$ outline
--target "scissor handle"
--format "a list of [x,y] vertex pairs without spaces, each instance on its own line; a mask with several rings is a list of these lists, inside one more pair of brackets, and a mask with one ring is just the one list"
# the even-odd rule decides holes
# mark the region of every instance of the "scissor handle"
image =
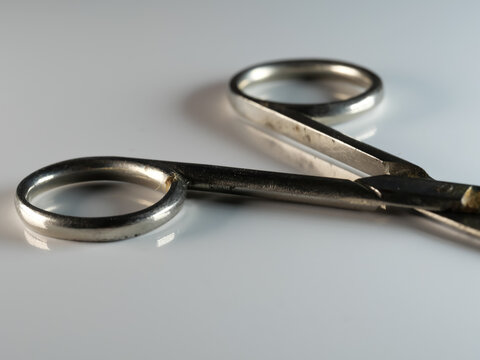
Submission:
[[[334,60],[312,59],[301,59],[264,63],[250,67],[239,72],[230,80],[230,101],[237,111],[256,125],[287,137],[369,175],[403,175],[419,177],[428,177],[425,171],[419,167],[402,159],[347,136],[324,124],[334,119],[338,122],[348,120],[349,116],[370,109],[380,102],[383,94],[382,80],[372,71],[354,64]],[[363,87],[364,91],[358,95],[348,99],[322,103],[300,104],[279,102],[256,98],[245,91],[252,84],[281,79],[314,79],[320,77],[329,77],[343,79]]]
[[[160,226],[172,218],[180,209],[188,189],[192,190],[253,196],[281,200],[307,203],[353,209],[374,210],[384,204],[375,192],[360,184],[348,180],[328,178],[208,165],[183,163],[153,160],[116,157],[90,157],[69,160],[51,165],[36,171],[21,181],[17,188],[16,199],[16,208],[23,222],[34,232],[56,238],[81,241],[108,241],[124,239],[144,234]],[[122,215],[103,217],[81,217],[62,215],[33,206],[32,200],[38,195],[53,188],[76,183],[102,180],[129,182],[147,186],[160,191],[165,194],[159,201],[142,210]]]
[[[45,167],[26,177],[17,187],[16,202],[17,211],[24,223],[34,232],[56,238],[83,241],[106,241],[119,240],[140,235],[159,227],[178,213],[188,190],[233,194],[359,210],[375,210],[381,207],[419,208],[425,210],[467,212],[480,213],[480,207],[477,202],[479,188],[467,185],[437,182],[431,179],[419,179],[386,175],[363,178],[356,181],[321,177],[210,165],[115,157],[91,157],[68,160]],[[82,182],[101,180],[130,182],[160,190],[164,195],[159,201],[142,210],[117,216],[99,217],[81,217],[62,215],[36,207],[32,202],[37,195],[56,187]]]
[[[344,115],[355,114],[370,109],[379,103],[383,96],[383,85],[380,77],[368,69],[349,63],[337,60],[315,59],[300,59],[296,60],[287,60],[262,63],[247,68],[234,75],[230,83],[231,92],[269,108],[294,110],[307,116],[324,122],[326,117],[335,117],[336,122],[348,119]],[[342,100],[338,100],[326,103],[306,103],[281,102],[257,98],[248,94],[244,90],[252,84],[275,80],[294,79],[315,79],[320,77],[346,80],[365,89],[358,95]]]
[[[186,183],[177,173],[167,167],[159,167],[146,160],[125,158],[107,157],[91,157],[64,161],[48,166],[36,171],[28,176],[18,185],[15,200],[17,210],[21,218],[28,228],[40,234],[61,239],[85,241],[107,241],[125,239],[146,233],[156,228],[171,219],[180,209],[186,195]],[[150,187],[156,190],[160,190],[166,194],[157,202],[142,210],[122,215],[103,217],[80,217],[57,214],[34,206],[31,201],[35,196],[56,187],[82,182],[100,180],[120,181],[134,183]]]

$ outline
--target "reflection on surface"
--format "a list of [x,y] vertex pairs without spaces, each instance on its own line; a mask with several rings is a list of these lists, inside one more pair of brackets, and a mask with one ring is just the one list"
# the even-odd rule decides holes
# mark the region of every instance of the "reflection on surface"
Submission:
[[65,215],[87,217],[112,216],[124,214],[140,210],[147,207],[160,200],[165,193],[153,190],[149,188],[135,184],[111,181],[93,181],[62,186],[45,192],[36,197],[32,201],[33,205],[54,213]]
[[42,250],[49,250],[53,252],[62,251],[77,251],[81,248],[85,249],[105,245],[112,247],[122,247],[129,250],[148,250],[162,248],[170,246],[178,240],[187,241],[194,241],[201,237],[217,231],[219,228],[231,226],[230,222],[236,219],[236,214],[248,200],[244,197],[224,195],[218,195],[201,192],[191,192],[188,196],[182,208],[176,216],[166,223],[153,231],[140,236],[128,239],[106,243],[100,242],[94,243],[63,240],[49,237],[26,230],[24,236],[26,241],[29,245]]
[[[200,221],[208,225],[209,222],[195,215],[203,214],[207,211],[198,212],[194,200],[186,201],[179,213],[168,222],[155,230],[140,236],[123,240],[108,243],[111,246],[126,244],[127,242],[129,248],[159,248],[171,243],[173,240],[177,239],[179,234],[188,234],[193,222],[194,230],[198,232],[201,227],[195,222]],[[79,247],[100,246],[104,242],[85,242],[65,240],[53,238],[33,232],[25,227],[24,232],[24,236],[27,243],[32,246],[39,249],[44,250],[56,251],[74,249],[78,249]],[[215,220],[212,216],[212,221]]]
[[368,129],[363,133],[356,136],[355,139],[361,141],[363,141],[375,135],[377,131],[377,128],[375,127],[371,127],[373,128]]
[[48,243],[48,238],[45,237],[39,234],[34,233],[29,230],[25,229],[24,231],[24,235],[27,242],[29,244],[32,246],[42,250],[50,250]]
[[[86,245],[89,243],[82,242],[78,242],[53,238],[42,235],[31,231],[25,228],[24,233],[25,240],[28,244],[38,249],[47,251],[54,250],[58,250],[61,248],[66,248],[74,246],[82,246],[82,244]],[[176,235],[175,232],[171,232],[166,235],[162,235],[166,232],[162,231],[154,237],[160,236],[154,244],[158,248],[166,245],[174,240]],[[141,237],[129,239],[133,241],[136,239],[140,241],[142,237],[151,237],[153,234],[147,234]]]
[[290,79],[274,79],[266,81],[252,83],[244,88],[245,93],[259,99],[279,102],[303,104],[322,103],[348,99],[360,94],[365,88],[346,79],[339,77],[318,77],[320,78]]
[[161,238],[157,240],[156,245],[157,247],[161,247],[169,243],[175,239],[175,233],[171,233],[167,235],[166,235]]
[[[32,200],[33,204],[48,211],[66,215],[84,217],[93,217],[112,216],[129,213],[143,209],[158,201],[163,197],[164,193],[160,191],[156,191],[149,188],[135,184],[113,181],[92,181],[62,186],[41,194]],[[24,233],[27,243],[39,249],[46,250],[65,248],[87,244],[84,242],[67,241],[51,238],[26,229]],[[159,232],[154,232],[145,235],[150,238],[153,236],[155,241],[160,238],[165,244],[173,240],[175,236],[170,228]],[[157,247],[161,243],[156,242]]]

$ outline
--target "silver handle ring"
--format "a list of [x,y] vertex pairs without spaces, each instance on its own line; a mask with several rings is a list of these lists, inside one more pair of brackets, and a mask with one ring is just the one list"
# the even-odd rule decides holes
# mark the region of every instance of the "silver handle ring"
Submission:
[[[284,113],[293,110],[316,120],[321,120],[330,117],[335,117],[335,123],[347,120],[349,115],[365,111],[373,107],[381,101],[383,94],[383,87],[381,79],[373,72],[363,67],[354,64],[336,60],[314,59],[297,59],[264,63],[246,68],[235,75],[230,81],[231,99],[235,106],[239,108],[238,103],[246,100]],[[250,85],[274,80],[287,79],[314,79],[321,77],[327,77],[345,80],[353,84],[361,86],[364,90],[359,94],[344,100],[339,100],[328,102],[303,104],[282,102],[260,99],[246,93],[245,89]]]
[[[176,172],[167,168],[160,168],[139,160],[128,159],[117,157],[95,157],[69,160],[45,167],[27,176],[18,186],[15,201],[17,210],[22,220],[34,232],[56,238],[81,241],[108,241],[125,239],[143,234],[156,228],[166,222],[178,213],[185,198],[187,185],[184,179]],[[83,182],[100,180],[119,181],[138,184],[162,191],[164,195],[159,201],[144,209],[134,212],[115,216],[99,217],[80,217],[57,214],[34,206],[30,201],[36,196],[49,190],[60,186]]]

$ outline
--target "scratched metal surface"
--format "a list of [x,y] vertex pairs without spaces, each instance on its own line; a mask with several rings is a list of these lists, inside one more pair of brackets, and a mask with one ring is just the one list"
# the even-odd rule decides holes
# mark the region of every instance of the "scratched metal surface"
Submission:
[[[377,72],[385,82],[386,96],[380,108],[338,129],[424,167],[433,177],[450,181],[479,184],[477,98],[480,91],[479,47],[474,42],[480,28],[477,5],[379,1],[347,2],[216,2],[184,4],[142,1],[65,3],[16,1],[0,3],[0,88],[1,128],[0,157],[3,167],[0,178],[0,357],[7,359],[113,358],[290,359],[478,358],[480,347],[477,337],[480,327],[479,250],[458,243],[456,235],[431,226],[427,220],[408,216],[387,216],[297,205],[200,196],[191,196],[177,219],[155,232],[132,240],[103,244],[85,244],[47,239],[25,233],[13,209],[13,192],[18,181],[33,170],[54,162],[78,156],[113,155],[208,163],[280,171],[315,172],[315,164],[281,156],[277,150],[262,150],[242,129],[225,96],[227,80],[235,71],[255,63],[279,58],[312,57],[336,58],[361,64]],[[95,185],[38,199],[47,208],[60,201],[57,211],[91,215],[133,209],[152,199],[152,194],[138,188]]]

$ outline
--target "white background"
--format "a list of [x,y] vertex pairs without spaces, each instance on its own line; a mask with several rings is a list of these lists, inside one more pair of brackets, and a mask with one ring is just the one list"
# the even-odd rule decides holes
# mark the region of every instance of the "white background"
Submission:
[[[428,221],[411,216],[395,217],[289,204],[202,197],[189,198],[179,218],[150,235],[117,243],[87,244],[26,237],[13,207],[13,192],[19,180],[39,167],[68,158],[95,155],[113,155],[207,163],[281,171],[298,170],[250,146],[232,124],[238,120],[225,99],[228,77],[246,66],[268,60],[302,57],[336,58],[370,67],[383,78],[387,95],[380,108],[364,116],[369,143],[422,166],[435,178],[480,184],[478,160],[480,63],[478,7],[474,2],[398,1],[313,1],[157,2],[137,1],[29,2],[3,0],[0,4],[0,164],[0,355],[2,359],[353,359],[477,359],[480,355],[480,251],[455,242],[456,236],[429,228]],[[343,130],[360,137],[359,128],[342,126]]]

